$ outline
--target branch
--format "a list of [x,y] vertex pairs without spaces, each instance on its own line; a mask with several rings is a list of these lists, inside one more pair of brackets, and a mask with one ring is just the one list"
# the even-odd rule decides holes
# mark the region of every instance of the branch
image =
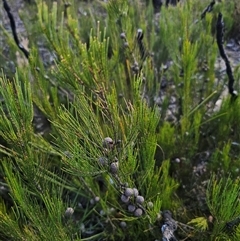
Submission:
[[10,21],[11,28],[14,39],[19,49],[23,52],[27,59],[29,58],[29,52],[23,47],[18,38],[16,30],[16,26],[14,18],[11,12],[11,10],[6,0],[3,0],[3,6],[5,10],[7,13],[8,17]]
[[217,44],[219,49],[220,55],[224,61],[226,66],[226,72],[228,76],[229,81],[228,84],[228,88],[229,92],[232,96],[232,97],[234,100],[237,96],[237,91],[234,90],[233,85],[235,80],[234,79],[232,70],[229,59],[228,58],[225,52],[223,45],[224,39],[223,40],[224,32],[224,25],[223,18],[221,13],[219,13],[218,16],[216,27],[216,34]]

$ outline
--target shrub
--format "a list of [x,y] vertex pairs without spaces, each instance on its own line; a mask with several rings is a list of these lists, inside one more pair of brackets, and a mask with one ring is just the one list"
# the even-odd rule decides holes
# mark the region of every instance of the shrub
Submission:
[[[225,86],[215,66],[218,56],[218,47],[213,34],[218,11],[222,11],[227,29],[231,29],[234,19],[224,13],[238,6],[222,1],[201,20],[201,14],[209,2],[189,1],[168,7],[162,6],[160,15],[156,15],[152,5],[137,1],[118,0],[95,4],[83,14],[79,14],[74,0],[70,6],[55,2],[47,4],[39,0],[34,8],[38,15],[23,16],[28,31],[31,48],[27,65],[20,66],[19,59],[15,59],[17,70],[14,76],[2,74],[0,92],[2,98],[0,110],[2,117],[0,121],[2,194],[0,213],[0,234],[2,240],[151,240],[163,238],[170,223],[180,226],[175,237],[184,238],[191,237],[195,240],[229,240],[232,235],[224,231],[225,224],[238,219],[237,195],[238,191],[236,183],[239,139],[237,122],[239,118],[238,99],[233,102],[226,98],[217,112],[214,107]],[[40,56],[38,41],[42,44],[50,57],[48,61]],[[17,49],[9,34],[5,32],[14,55]],[[227,171],[232,175],[227,179],[221,179]],[[29,17],[35,20],[34,25],[28,25]],[[210,212],[214,221],[205,218]],[[209,153],[205,159],[199,157],[205,153]],[[233,238],[239,238],[238,228]],[[204,205],[199,201],[203,193]],[[212,171],[217,174],[211,178]],[[236,67],[235,75],[239,74]]]

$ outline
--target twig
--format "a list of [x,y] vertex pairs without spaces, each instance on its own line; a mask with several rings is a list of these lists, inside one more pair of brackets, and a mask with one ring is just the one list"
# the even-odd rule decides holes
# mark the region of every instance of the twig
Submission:
[[233,99],[236,99],[237,95],[237,91],[234,90],[233,85],[235,80],[234,79],[232,70],[229,59],[228,58],[225,52],[223,45],[224,39],[223,41],[224,31],[224,26],[223,17],[221,13],[219,13],[218,16],[216,27],[216,34],[217,44],[219,49],[220,55],[224,61],[226,66],[226,72],[228,76],[229,81],[228,84],[228,88],[229,92],[232,96]]
[[137,37],[136,37],[139,49],[141,55],[141,59],[144,60],[146,56],[146,52],[143,42],[143,37],[144,37],[142,29],[138,29],[137,33]]
[[224,230],[228,233],[234,233],[236,231],[236,227],[240,224],[240,216],[238,216],[238,217],[231,221],[226,223],[225,228],[224,226]]
[[213,9],[214,4],[215,6],[215,0],[213,0],[204,10],[201,15],[201,19],[203,19],[206,15],[206,13],[208,13],[212,11]]
[[176,237],[174,235],[175,230],[176,232],[177,227],[177,223],[172,217],[172,215],[170,211],[168,210],[166,210],[162,212],[163,221],[163,225],[162,225],[161,229],[163,236],[162,241],[177,241]]
[[165,2],[166,7],[168,7],[170,3],[172,5],[177,5],[177,3],[181,0],[166,0],[166,4]]
[[16,30],[16,26],[14,18],[11,12],[11,10],[6,0],[3,0],[3,6],[5,10],[7,13],[8,17],[10,21],[11,28],[14,39],[19,49],[23,52],[27,59],[29,58],[29,52],[23,47],[18,38]]

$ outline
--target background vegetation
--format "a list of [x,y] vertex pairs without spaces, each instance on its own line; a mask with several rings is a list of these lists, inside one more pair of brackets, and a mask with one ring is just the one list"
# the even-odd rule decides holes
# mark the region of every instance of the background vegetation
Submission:
[[[162,211],[171,210],[173,221],[178,227],[174,234],[177,240],[240,240],[240,230],[238,226],[240,212],[239,195],[239,173],[240,121],[239,98],[234,101],[224,93],[228,79],[226,74],[221,72],[218,67],[219,53],[215,37],[217,16],[221,11],[225,25],[225,39],[237,36],[240,6],[237,0],[233,1],[222,0],[214,5],[213,11],[209,12],[201,20],[201,14],[210,3],[206,0],[200,1],[190,0],[167,6],[163,5],[159,14],[149,1],[115,0],[104,2],[93,2],[81,5],[78,1],[62,1],[46,2],[38,0],[19,12],[26,28],[25,39],[29,42],[30,55],[28,59],[20,52],[10,32],[2,26],[3,36],[10,48],[7,57],[2,51],[1,60],[2,67],[0,93],[1,98],[0,113],[1,162],[0,177],[0,235],[2,240],[167,240],[164,233],[166,222]],[[235,89],[239,88],[239,65],[234,68]]]

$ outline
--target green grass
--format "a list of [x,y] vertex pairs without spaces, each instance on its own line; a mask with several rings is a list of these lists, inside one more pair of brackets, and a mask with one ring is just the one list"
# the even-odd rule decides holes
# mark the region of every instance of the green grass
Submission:
[[[0,101],[0,144],[1,160],[0,179],[2,188],[0,203],[0,240],[162,240],[161,226],[162,222],[161,211],[170,210],[178,224],[178,230],[174,233],[179,240],[240,240],[239,227],[225,231],[226,224],[239,217],[238,189],[240,131],[238,126],[240,114],[238,98],[232,103],[230,96],[225,97],[219,111],[214,111],[215,104],[222,92],[227,77],[216,83],[219,73],[215,66],[219,54],[215,36],[216,16],[220,10],[225,18],[226,36],[232,33],[235,26],[236,16],[228,14],[239,7],[237,1],[217,3],[212,13],[207,13],[204,19],[200,20],[201,13],[210,2],[190,0],[176,6],[162,7],[160,16],[155,16],[153,6],[144,2],[122,0],[91,3],[85,15],[78,13],[74,0],[64,13],[63,1],[47,4],[39,0],[33,7],[34,15],[21,15],[27,28],[31,50],[29,61],[23,65],[15,56],[17,48],[10,34],[5,32],[11,51],[11,59],[17,65],[17,71],[13,76],[7,71],[1,72]],[[41,58],[37,43],[39,39],[54,57],[54,61],[48,63]],[[39,112],[42,119],[47,120],[47,127],[39,130],[36,119]],[[142,43],[145,51],[143,55],[137,37],[140,28],[143,33]],[[138,197],[126,194],[131,188],[138,189]],[[168,120],[171,107],[175,116],[172,121]],[[163,69],[168,60],[173,63],[167,69]],[[167,81],[167,88],[161,89],[163,81]],[[235,68],[234,76],[239,76],[239,68]],[[164,99],[160,102],[156,102],[157,97]]]

